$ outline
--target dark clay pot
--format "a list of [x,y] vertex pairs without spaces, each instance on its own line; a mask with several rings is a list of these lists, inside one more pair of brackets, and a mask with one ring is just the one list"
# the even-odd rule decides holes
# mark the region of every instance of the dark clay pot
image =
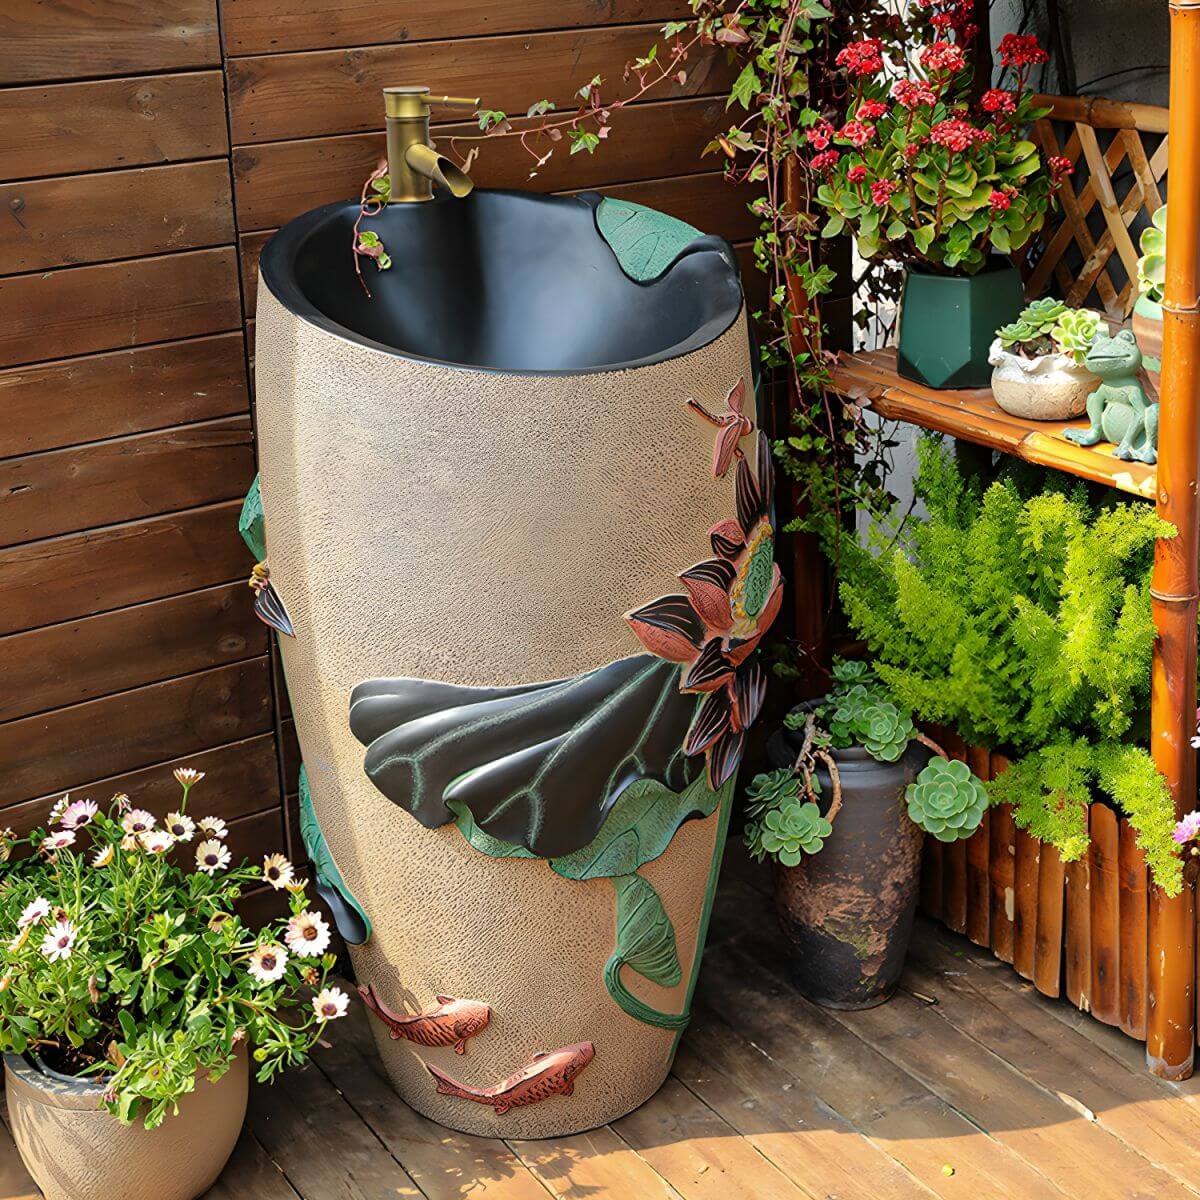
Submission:
[[1019,273],[1007,260],[996,257],[974,276],[937,275],[911,266],[905,269],[899,325],[897,368],[900,375],[937,389],[985,387],[990,384],[992,369],[987,357],[997,328],[1015,320],[1024,306],[1023,287]]
[[[860,1009],[878,1006],[889,998],[903,971],[917,904],[923,831],[908,819],[903,793],[931,756],[926,748],[914,743],[897,763],[880,763],[859,747],[833,752],[842,785],[842,806],[822,850],[794,867],[775,865],[775,899],[780,923],[788,939],[793,974],[799,990],[814,1003],[837,1009]],[[782,729],[769,741],[768,754],[772,767],[790,766],[799,748],[800,735]],[[832,800],[832,785],[824,768],[818,769],[823,811]]]

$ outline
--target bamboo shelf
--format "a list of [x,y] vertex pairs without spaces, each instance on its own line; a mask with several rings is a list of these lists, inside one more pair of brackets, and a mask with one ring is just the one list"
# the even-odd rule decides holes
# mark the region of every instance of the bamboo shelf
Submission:
[[1048,422],[1026,420],[1006,414],[996,404],[989,389],[936,390],[903,378],[897,373],[895,350],[886,349],[854,354],[843,354],[833,372],[833,385],[839,393],[875,411],[884,418],[903,421],[952,436],[1151,500],[1156,494],[1156,468],[1149,465],[1124,462],[1112,456],[1113,444],[1103,442],[1093,447],[1080,447],[1064,439],[1063,430],[1073,427],[1086,427],[1086,421]]

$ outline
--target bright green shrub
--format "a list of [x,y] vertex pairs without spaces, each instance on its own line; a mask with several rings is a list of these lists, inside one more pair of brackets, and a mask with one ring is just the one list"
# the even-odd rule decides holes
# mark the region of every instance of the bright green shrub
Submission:
[[929,517],[906,523],[903,542],[874,553],[853,543],[841,546],[841,597],[850,623],[875,654],[877,673],[897,702],[922,720],[953,726],[966,740],[1002,749],[1014,760],[1009,772],[987,785],[993,800],[1013,802],[1017,824],[1058,847],[1066,859],[1078,858],[1087,846],[1086,806],[1095,791],[1107,796],[1130,818],[1158,881],[1172,891],[1180,885],[1179,865],[1169,840],[1174,817],[1167,791],[1146,750],[1153,629],[1148,579],[1156,536],[1174,533],[1145,503],[1091,503],[1084,488],[1051,484],[1034,493],[1006,478],[984,489],[965,479],[940,440],[925,437],[919,446],[920,470],[917,488]]

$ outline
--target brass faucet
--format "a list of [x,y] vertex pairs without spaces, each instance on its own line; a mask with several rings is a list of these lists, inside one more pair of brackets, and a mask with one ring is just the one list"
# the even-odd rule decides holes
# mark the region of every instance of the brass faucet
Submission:
[[476,110],[480,99],[430,95],[428,87],[384,87],[387,151],[390,185],[390,203],[405,203],[426,201],[433,199],[433,183],[441,185],[457,198],[465,197],[473,190],[474,183],[464,171],[434,149],[429,127],[432,104]]

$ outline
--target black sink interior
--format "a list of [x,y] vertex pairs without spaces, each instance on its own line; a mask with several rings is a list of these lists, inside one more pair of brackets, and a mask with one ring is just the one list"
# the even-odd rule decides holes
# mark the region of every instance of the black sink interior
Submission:
[[342,337],[397,354],[458,365],[522,373],[557,372],[574,373],[645,365],[695,350],[728,329],[741,309],[741,292],[733,250],[721,237],[701,236],[686,246],[657,278],[643,282],[628,276],[596,224],[597,193],[563,197],[478,189],[460,201],[441,194],[429,202],[391,205],[361,227],[377,231],[395,265],[383,272],[365,258],[361,266],[372,295],[368,298],[354,271],[352,249],[357,203],[333,204],[298,217],[275,235],[263,251],[260,270],[268,288],[290,311]]

